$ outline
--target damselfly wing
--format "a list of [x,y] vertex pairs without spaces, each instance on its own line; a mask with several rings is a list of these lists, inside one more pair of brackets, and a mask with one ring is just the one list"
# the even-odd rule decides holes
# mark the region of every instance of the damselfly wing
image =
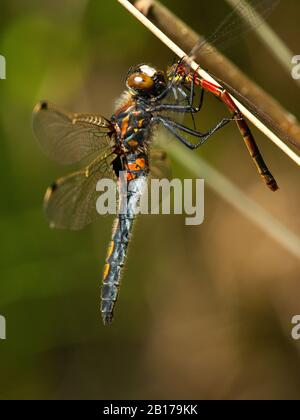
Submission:
[[214,53],[215,47],[223,49],[232,44],[248,32],[259,28],[279,4],[281,0],[239,0],[233,8],[233,9],[217,27],[213,33],[204,39],[202,37],[195,45],[188,56],[196,58],[199,55]]

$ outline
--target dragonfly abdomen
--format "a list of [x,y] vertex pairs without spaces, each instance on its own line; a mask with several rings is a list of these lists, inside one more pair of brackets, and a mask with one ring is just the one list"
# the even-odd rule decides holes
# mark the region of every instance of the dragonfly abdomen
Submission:
[[103,279],[101,307],[101,311],[104,324],[108,324],[111,323],[113,316],[113,311],[116,300],[117,300],[121,277],[121,272],[125,262],[130,235],[131,234],[134,220],[124,215],[120,215],[115,224],[113,231],[112,239],[109,245],[106,261],[104,268]]
[[[130,180],[125,198],[126,202],[126,211],[118,215],[113,228],[112,239],[109,246],[104,269],[101,299],[101,311],[104,324],[110,324],[113,319],[113,311],[118,295],[123,267],[126,259],[128,247],[132,232],[138,204],[147,182],[147,178],[146,173],[141,172],[136,178]],[[120,210],[122,207],[122,200],[120,203]]]

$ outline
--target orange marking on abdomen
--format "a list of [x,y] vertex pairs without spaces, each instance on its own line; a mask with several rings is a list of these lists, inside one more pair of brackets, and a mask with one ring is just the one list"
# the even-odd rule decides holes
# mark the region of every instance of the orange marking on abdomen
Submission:
[[108,263],[107,262],[104,266],[103,275],[103,281],[105,281],[109,273],[110,268],[110,264]]
[[129,116],[125,117],[122,121],[121,128],[121,134],[124,139],[124,137],[127,131],[129,123]]
[[113,252],[115,243],[113,242],[115,241],[111,241],[108,248],[107,253],[107,259],[109,259]]
[[[130,164],[126,165],[126,169],[129,171],[139,172],[140,171],[145,170],[146,166],[146,162],[144,158],[138,158],[134,161],[136,162],[128,163]],[[136,178],[136,175],[132,173],[128,172],[127,175],[127,180],[129,181]]]
[[134,147],[138,146],[138,141],[134,139],[133,139],[128,142],[128,143],[130,147]]
[[126,176],[128,182],[129,181],[130,181],[136,178],[136,175],[131,173],[127,173],[127,178]]
[[136,165],[139,166],[139,169],[145,169],[146,163],[145,164],[145,159],[143,158],[140,158],[136,159]]
[[135,162],[131,163],[128,164],[128,170],[133,171],[137,171],[145,169],[146,163],[144,158],[137,158]]

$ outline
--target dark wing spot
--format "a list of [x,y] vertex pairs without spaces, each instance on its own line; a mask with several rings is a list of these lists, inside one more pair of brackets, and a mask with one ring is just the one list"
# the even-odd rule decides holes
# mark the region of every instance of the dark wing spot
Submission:
[[48,108],[48,102],[44,101],[41,101],[40,104],[40,110],[47,110]]
[[50,186],[49,189],[50,187],[51,193],[52,193],[56,191],[58,187],[58,186],[57,182],[53,182]]

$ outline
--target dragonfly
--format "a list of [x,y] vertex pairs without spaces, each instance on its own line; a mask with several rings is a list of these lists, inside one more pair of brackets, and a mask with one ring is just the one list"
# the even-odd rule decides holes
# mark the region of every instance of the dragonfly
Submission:
[[[219,130],[231,122],[236,123],[253,161],[266,186],[272,191],[276,191],[279,186],[265,163],[249,127],[243,115],[232,100],[227,88],[215,85],[206,80],[190,69],[188,60],[181,60],[170,67],[164,72],[149,64],[139,64],[130,68],[126,78],[126,91],[122,96],[113,114],[109,119],[97,114],[73,113],[64,111],[47,101],[42,101],[35,106],[33,114],[33,130],[43,150],[53,159],[59,163],[69,165],[88,159],[90,163],[84,168],[59,179],[47,189],[44,200],[44,210],[51,227],[78,230],[93,222],[99,215],[96,209],[97,192],[96,186],[99,179],[107,178],[120,181],[120,173],[126,173],[127,189],[125,194],[126,210],[116,216],[104,266],[101,293],[101,311],[103,323],[107,325],[112,322],[116,303],[119,293],[121,278],[136,217],[136,209],[141,199],[143,186],[156,166],[162,168],[166,163],[166,154],[153,147],[154,132],[158,127],[162,127],[176,139],[191,150],[197,149],[201,146]],[[207,50],[219,40],[222,44],[227,38],[251,29],[262,22],[256,19],[245,21],[240,14],[240,7],[251,15],[252,11],[241,0],[207,42],[199,41],[188,58],[194,57],[197,52]],[[202,108],[205,91],[222,100],[231,115],[222,119],[213,127],[206,132],[202,132],[183,124],[175,117],[189,114],[193,116],[199,113]],[[263,0],[252,0],[250,5],[265,18],[279,1]]]

